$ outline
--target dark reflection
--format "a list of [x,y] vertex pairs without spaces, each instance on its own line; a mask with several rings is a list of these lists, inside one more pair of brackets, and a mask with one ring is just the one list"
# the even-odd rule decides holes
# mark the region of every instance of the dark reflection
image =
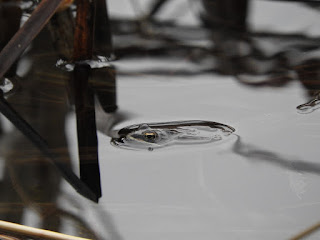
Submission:
[[299,79],[303,85],[308,91],[307,94],[311,96],[313,96],[319,93],[320,85],[320,59],[312,58],[306,60],[295,66],[295,70],[298,75]]
[[[7,100],[19,115],[26,121],[46,140],[51,152],[57,156],[59,164],[71,170],[71,162],[65,132],[65,118],[70,110],[68,103],[72,100],[72,91],[67,94],[67,84],[70,74],[55,67],[55,63],[59,58],[68,59],[72,58],[73,24],[72,12],[67,11],[56,14],[43,31],[36,37],[31,46],[19,62],[18,76],[14,65],[4,76],[14,83],[14,93],[7,95]],[[76,235],[92,239],[106,239],[105,236],[98,236],[86,216],[82,216],[80,212],[74,213],[64,206],[59,204],[60,200],[66,195],[61,190],[62,177],[60,172],[47,160],[45,155],[20,132],[15,127],[11,130],[5,128],[1,135],[1,155],[4,167],[0,185],[0,220],[24,224],[26,215],[30,209],[36,212],[40,219],[40,228],[56,231],[64,231],[63,220],[72,221],[72,227]],[[105,111],[113,112],[116,108],[115,95],[115,83],[114,72],[112,68],[97,70],[88,84],[90,88],[98,97]],[[21,12],[20,5],[12,2],[0,0],[0,26],[4,31],[0,39],[2,49],[19,27]],[[121,238],[110,215],[97,207],[94,211],[98,215],[104,230],[114,239],[120,240]],[[17,23],[12,22],[10,31],[6,31],[11,20]],[[111,76],[104,80],[106,71]],[[78,200],[73,196],[70,202],[74,202]],[[81,203],[79,208],[86,208],[85,204]],[[103,37],[99,37],[97,41],[102,41]],[[105,52],[111,50],[106,47]],[[105,1],[97,1],[101,4]],[[100,19],[104,16],[99,15]],[[90,120],[95,122],[94,118]]]
[[[44,158],[41,152],[36,148],[20,133],[16,129],[2,136],[2,155],[6,161],[5,176],[2,183],[1,195],[2,201],[6,207],[6,211],[1,212],[1,219],[16,222],[21,222],[25,209],[30,206],[34,205],[43,219],[41,227],[55,230],[59,229],[60,223],[60,218],[56,213],[57,205],[56,200],[60,193],[59,189],[61,180],[60,174]],[[34,66],[30,70],[27,76],[23,77],[22,90],[8,99],[8,102],[13,105],[18,113],[24,118],[43,136],[49,136],[48,141],[53,150],[59,153],[61,157],[60,161],[66,164],[70,164],[69,155],[67,148],[66,139],[64,132],[64,117],[68,107],[64,104],[65,100],[63,85],[59,84],[60,79],[53,78],[48,82],[48,76],[37,74],[38,69],[48,69],[47,65],[50,61],[50,58],[39,58],[33,62]],[[44,49],[49,50],[39,38],[34,43],[40,48],[34,48],[33,51]],[[5,205],[9,203],[14,203],[14,208]],[[51,119],[55,119],[55,124],[52,123]]]
[[[319,37],[305,35],[301,33],[280,33],[260,31],[252,32],[247,23],[247,17],[250,10],[250,1],[244,0],[239,1],[235,0],[224,1],[220,0],[202,0],[201,15],[203,26],[199,27],[179,25],[172,21],[161,21],[154,16],[135,20],[112,19],[112,27],[114,39],[115,54],[118,59],[152,57],[159,59],[169,59],[187,63],[182,66],[174,66],[160,67],[156,65],[149,67],[142,65],[131,71],[120,69],[119,74],[130,75],[148,74],[191,77],[201,74],[213,73],[233,76],[241,83],[251,87],[273,86],[284,87],[289,81],[300,80],[307,91],[307,98],[313,97],[320,90],[319,85],[320,80],[319,73]],[[319,2],[305,1],[302,5],[309,6],[313,8],[320,6]],[[168,4],[172,1],[155,1],[153,6],[157,10],[158,3],[163,9],[163,4]],[[203,40],[208,40],[204,45]],[[149,10],[152,14],[153,8]]]
[[203,10],[202,19],[205,25],[210,28],[215,29],[220,29],[223,31],[227,31],[246,32],[247,28],[248,4],[249,0],[202,0]]
[[301,160],[293,160],[279,154],[273,153],[275,152],[265,150],[253,145],[244,143],[239,135],[237,139],[233,146],[232,151],[235,153],[253,161],[262,161],[268,163],[287,169],[294,171],[300,172],[304,172],[316,174],[320,174],[320,164],[316,163],[308,162]]
[[[5,174],[1,184],[1,208],[0,219],[21,224],[27,209],[31,208],[39,214],[41,221],[41,228],[58,231],[61,227],[61,220],[66,217],[70,219],[85,230],[83,236],[97,239],[92,232],[83,222],[79,216],[73,216],[60,209],[57,202],[58,198],[62,193],[60,192],[61,174],[57,171],[55,167],[46,160],[44,155],[25,137],[18,130],[14,130],[3,134],[1,138],[1,155],[5,160]],[[64,129],[65,120],[65,116],[68,110],[65,88],[63,81],[66,76],[58,73],[51,67],[53,60],[57,56],[49,56],[44,54],[40,57],[33,58],[33,65],[25,77],[21,78],[21,90],[8,98],[8,102],[14,106],[16,110],[25,119],[43,136],[45,136],[52,151],[59,155],[59,161],[65,165],[70,166],[70,161]],[[48,52],[52,51],[51,46],[46,44],[45,40],[49,33],[45,31],[34,41],[34,45],[29,55],[33,54],[37,55],[37,51],[42,52]]]

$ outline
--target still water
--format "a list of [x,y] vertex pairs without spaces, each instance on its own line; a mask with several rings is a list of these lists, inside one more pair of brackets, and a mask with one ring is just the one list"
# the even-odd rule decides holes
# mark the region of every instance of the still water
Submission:
[[[122,1],[108,1],[109,12],[114,25],[113,34],[114,55],[89,62],[92,69],[92,87],[104,74],[101,69],[114,66],[116,78],[116,88],[107,89],[105,95],[116,95],[118,111],[105,113],[103,104],[96,98],[96,121],[98,133],[100,174],[103,194],[98,204],[85,199],[77,193],[45,159],[43,155],[18,131],[3,118],[1,142],[1,170],[0,219],[93,239],[129,240],[160,239],[176,240],[247,239],[289,239],[320,221],[320,194],[318,190],[320,169],[319,152],[320,135],[319,124],[319,34],[319,6],[301,3],[266,1],[253,1],[249,9],[249,32],[239,35],[225,31],[212,31],[199,27],[202,5],[188,1],[172,1],[161,10],[156,18],[164,24],[130,21],[143,15],[150,1]],[[37,37],[18,64],[17,75],[8,77],[3,86],[8,102],[45,138],[52,150],[60,156],[59,160],[79,173],[76,121],[69,82],[74,65],[60,55],[68,55],[67,47],[48,44],[56,33],[51,25]],[[318,231],[304,239],[319,239]]]

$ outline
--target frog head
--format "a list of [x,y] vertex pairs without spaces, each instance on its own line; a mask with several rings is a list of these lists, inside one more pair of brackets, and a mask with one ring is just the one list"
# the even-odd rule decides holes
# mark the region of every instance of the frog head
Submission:
[[173,141],[176,137],[176,131],[169,131],[159,128],[152,128],[147,124],[142,124],[137,127],[133,128],[133,126],[130,131],[127,129],[120,134],[120,138],[112,139],[111,143],[115,145],[132,149],[147,149],[151,151],[155,148],[160,148],[168,144]]

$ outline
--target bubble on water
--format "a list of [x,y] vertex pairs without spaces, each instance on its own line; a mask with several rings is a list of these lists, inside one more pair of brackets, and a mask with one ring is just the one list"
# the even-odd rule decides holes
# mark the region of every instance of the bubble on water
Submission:
[[14,86],[12,82],[7,78],[4,78],[3,82],[0,86],[0,88],[3,92],[4,94],[8,93],[13,90]]
[[305,114],[311,113],[312,112],[319,108],[320,108],[320,93],[319,93],[312,99],[306,103],[302,104],[298,106],[297,107],[298,113]]
[[21,2],[20,3],[20,8],[23,10],[28,10],[30,11],[34,9],[37,4],[35,1],[23,1]]
[[[88,65],[93,69],[108,67],[110,67],[110,58],[108,58],[104,56],[95,56],[94,59],[90,60],[85,60],[77,62],[79,64],[84,64]],[[56,67],[57,67],[65,71],[67,71],[69,72],[74,70],[75,64],[64,60],[63,59],[59,59],[56,63]]]
[[134,150],[147,150],[151,151],[155,149],[173,145],[184,145],[189,146],[193,144],[197,144],[212,143],[226,139],[235,131],[235,129],[227,125],[215,122],[205,121],[177,121],[173,122],[153,123],[146,123],[128,126],[118,131],[119,138],[112,138],[111,143],[114,146]]

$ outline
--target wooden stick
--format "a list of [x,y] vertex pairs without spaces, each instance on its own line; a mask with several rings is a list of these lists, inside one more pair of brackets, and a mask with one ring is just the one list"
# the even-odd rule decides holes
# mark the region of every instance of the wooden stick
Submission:
[[27,21],[13,37],[0,53],[0,77],[1,79],[8,70],[9,70],[12,65],[29,45],[31,42],[38,34],[53,15],[60,5],[63,0],[42,0],[39,5],[34,11],[30,17]]
[[312,226],[295,236],[289,239],[292,240],[300,240],[308,236],[309,235],[310,235],[320,228],[320,223],[318,223]]
[[94,20],[95,4],[87,0],[77,0],[77,6],[76,25],[74,37],[74,52],[73,57],[75,64],[73,75],[70,84],[73,90],[77,123],[77,127],[78,147],[80,167],[80,179],[96,194],[97,198],[101,198],[101,187],[98,154],[98,144],[96,131],[94,96],[92,89],[89,88],[89,79],[91,72],[90,66],[80,61],[92,59],[93,49]]
[[0,239],[3,240],[20,240],[18,238],[6,235],[0,234]]
[[112,52],[112,44],[111,29],[111,25],[109,20],[108,11],[107,7],[106,0],[96,0],[95,3],[95,12],[94,27],[95,25],[93,41],[94,40],[93,48],[95,54],[110,57]]
[[[0,8],[0,29],[1,33],[0,44],[0,52],[19,29],[20,28],[20,24],[22,13],[22,11],[19,5],[20,1],[20,0],[11,1],[8,5],[4,2],[0,0],[0,5],[4,4]],[[12,77],[16,75],[16,70],[17,64],[13,64],[10,69],[6,72],[5,77],[11,78]],[[10,25],[10,28],[5,26]]]
[[154,2],[153,2],[148,14],[147,13],[147,18],[151,18],[164,6],[167,1],[168,0],[154,0]]
[[46,240],[46,239],[55,240],[90,240],[90,239],[78,237],[73,236],[55,232],[36,228],[26,226],[14,223],[4,221],[0,220],[0,230],[4,231],[8,233],[12,233],[14,235],[21,235],[31,237],[33,237]]
[[44,139],[22,118],[0,94],[0,112],[19,130],[48,158],[61,174],[68,183],[73,186],[76,191],[83,196],[95,202],[98,202],[98,198],[95,193],[75,175],[70,167],[62,162],[58,161],[58,157],[50,149],[48,145]]
[[74,53],[73,58],[75,62],[92,59],[93,43],[93,35],[94,31],[93,30],[94,26],[93,17],[94,12],[93,3],[87,0],[76,0],[77,6],[76,24],[74,36]]
[[[0,78],[6,73],[11,66],[30,43],[37,35],[49,20],[58,8],[63,0],[42,0],[27,22],[23,26],[14,36],[0,53]],[[65,179],[67,181],[74,187],[76,191],[85,197],[95,202],[98,202],[98,197],[90,190],[86,184],[85,184],[75,175],[70,167],[58,161],[57,160],[57,156],[52,152],[44,139],[20,116],[3,97],[1,90],[0,95],[0,112],[12,123],[36,146],[41,150],[44,155],[50,159],[53,164],[60,172]]]

